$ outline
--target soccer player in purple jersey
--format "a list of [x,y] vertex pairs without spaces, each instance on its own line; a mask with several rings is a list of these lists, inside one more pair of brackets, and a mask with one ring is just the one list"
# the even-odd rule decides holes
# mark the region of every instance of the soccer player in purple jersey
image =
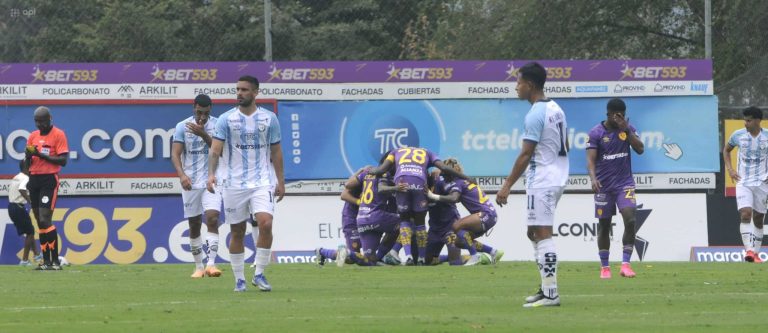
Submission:
[[[357,182],[363,186],[359,202],[359,208],[356,220],[363,254],[362,260],[358,260],[358,265],[369,266],[377,265],[392,248],[398,236],[398,225],[401,218],[395,213],[391,202],[392,192],[405,189],[405,184],[395,185],[389,177],[378,177],[365,170],[356,177]],[[352,181],[352,186],[357,185]]]
[[414,232],[417,240],[418,252],[418,264],[424,265],[426,253],[427,233],[425,219],[427,211],[426,184],[428,169],[434,166],[449,175],[463,179],[470,179],[466,175],[455,171],[451,168],[445,166],[436,154],[424,148],[410,147],[403,147],[390,152],[383,163],[369,172],[373,175],[380,176],[394,167],[394,181],[400,188],[395,195],[398,212],[400,216],[400,240],[405,252],[406,265],[414,265],[412,252],[411,237]]
[[[445,175],[447,195],[440,195],[428,192],[429,199],[436,202],[461,203],[471,214],[452,223],[452,229],[456,236],[456,246],[466,249],[470,252],[471,258],[465,265],[476,265],[480,263],[481,257],[477,251],[488,253],[491,257],[493,263],[499,262],[504,252],[474,240],[487,232],[497,223],[497,214],[492,202],[476,184]],[[463,169],[457,159],[449,158],[444,163],[459,173],[463,173]]]
[[[428,203],[429,223],[428,238],[426,248],[426,265],[434,265],[440,263],[439,257],[443,247],[447,245],[448,251],[448,260],[451,265],[462,265],[461,250],[455,246],[456,235],[452,230],[452,226],[454,222],[460,219],[460,215],[456,207],[455,203],[441,202]],[[428,181],[429,187],[431,192],[441,195],[448,194],[448,188],[446,180],[441,176],[439,171],[435,170],[430,175]]]
[[342,212],[342,228],[346,242],[346,248],[343,244],[336,249],[328,249],[320,248],[316,249],[316,260],[319,265],[324,265],[326,259],[336,260],[337,266],[341,267],[346,263],[356,263],[358,258],[355,254],[359,253],[361,247],[359,234],[357,230],[356,218],[358,213],[361,190],[360,184],[356,181],[359,174],[371,167],[364,167],[359,170],[348,179],[340,197],[345,203]]
[[635,273],[630,266],[630,261],[635,240],[636,203],[634,178],[632,173],[630,147],[639,155],[644,152],[644,146],[637,134],[637,130],[626,119],[626,105],[621,99],[615,98],[609,101],[607,105],[607,119],[594,127],[589,132],[589,137],[587,149],[587,167],[591,181],[595,204],[595,217],[599,219],[598,232],[598,245],[601,268],[600,278],[605,279],[611,278],[611,271],[609,265],[609,252],[612,217],[616,212],[616,206],[623,217],[624,224],[624,231],[622,239],[623,249],[623,256],[620,275],[629,278],[635,277]]

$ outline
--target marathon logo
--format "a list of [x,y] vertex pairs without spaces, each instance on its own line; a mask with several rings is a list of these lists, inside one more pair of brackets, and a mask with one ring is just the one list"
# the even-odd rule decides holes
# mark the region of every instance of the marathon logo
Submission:
[[[690,262],[744,262],[744,258],[746,254],[746,250],[742,247],[730,246],[718,246],[713,247],[691,247]],[[768,253],[761,251],[759,254],[760,259],[764,261],[768,260]]]

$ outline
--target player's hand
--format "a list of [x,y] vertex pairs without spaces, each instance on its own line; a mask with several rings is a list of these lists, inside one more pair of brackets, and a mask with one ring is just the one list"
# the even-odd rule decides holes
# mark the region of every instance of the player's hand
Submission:
[[440,198],[440,196],[435,194],[431,191],[428,189],[426,189],[426,195],[429,200],[430,201],[434,202],[438,202]]
[[629,120],[624,118],[624,116],[617,112],[614,116],[614,121],[619,129],[619,130],[623,131],[627,130],[629,125],[628,121]]
[[32,156],[38,156],[38,158],[40,154],[36,146],[32,145],[27,145],[25,149],[25,157],[28,158]]
[[395,189],[399,192],[407,192],[409,187],[407,183],[398,183],[397,185],[397,189]]
[[275,192],[276,202],[280,202],[283,198],[285,193],[285,187],[284,182],[279,181],[275,189]]
[[740,181],[741,178],[739,174],[734,170],[732,169],[728,171],[731,178],[736,182]]
[[207,190],[211,193],[215,193],[216,177],[213,175],[212,175],[208,177],[207,186]]
[[502,188],[497,192],[496,199],[496,203],[501,207],[502,207],[507,204],[507,200],[510,193],[510,188],[508,188],[504,186],[502,186]]
[[183,189],[186,190],[191,190],[192,187],[191,180],[186,174],[183,174],[180,178],[180,182]]
[[193,122],[187,122],[186,125],[187,129],[194,134],[201,137],[205,135],[206,134],[205,130],[203,126],[195,123]]
[[591,180],[591,186],[594,193],[598,193],[602,187],[602,186],[599,180],[595,179],[593,180]]

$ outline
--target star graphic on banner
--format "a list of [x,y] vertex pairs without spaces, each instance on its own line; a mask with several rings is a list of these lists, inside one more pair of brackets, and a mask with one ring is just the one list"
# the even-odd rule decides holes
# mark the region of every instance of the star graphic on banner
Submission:
[[160,68],[158,64],[155,64],[153,67],[153,72],[151,72],[151,74],[153,77],[153,79],[149,82],[154,82],[157,80],[163,80],[163,76],[165,71],[161,69]]
[[275,63],[274,63],[270,65],[271,71],[267,72],[270,76],[268,82],[280,77],[282,70],[283,69],[278,69]]
[[622,77],[618,80],[622,80],[627,77],[633,78],[634,77],[633,75],[634,67],[629,67],[627,63],[624,63],[624,68],[621,70],[619,71],[622,73]]
[[513,62],[510,62],[507,66],[508,69],[504,72],[508,75],[507,76],[504,81],[507,81],[514,77],[515,78],[517,78],[519,70],[519,69],[514,66]]
[[41,71],[39,65],[37,65],[34,67],[35,71],[32,75],[34,78],[32,82],[41,81],[43,81],[45,73],[45,71]]
[[401,69],[396,68],[394,64],[395,63],[390,63],[388,67],[389,67],[389,70],[386,72],[389,76],[386,81],[388,81],[394,78],[398,78],[398,77],[400,70]]

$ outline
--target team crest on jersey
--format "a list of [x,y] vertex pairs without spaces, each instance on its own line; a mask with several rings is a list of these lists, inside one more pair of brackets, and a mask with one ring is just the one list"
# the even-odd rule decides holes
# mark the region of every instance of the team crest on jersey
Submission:
[[266,123],[260,122],[258,125],[259,132],[264,132],[266,129],[267,128]]
[[618,134],[620,140],[624,141],[627,139],[627,135],[626,132],[621,132],[620,134],[619,132],[619,136]]
[[604,143],[606,143],[610,142],[610,138],[606,136],[605,136],[602,138]]
[[597,214],[598,216],[602,216],[603,214],[603,210],[599,208],[597,210]]

